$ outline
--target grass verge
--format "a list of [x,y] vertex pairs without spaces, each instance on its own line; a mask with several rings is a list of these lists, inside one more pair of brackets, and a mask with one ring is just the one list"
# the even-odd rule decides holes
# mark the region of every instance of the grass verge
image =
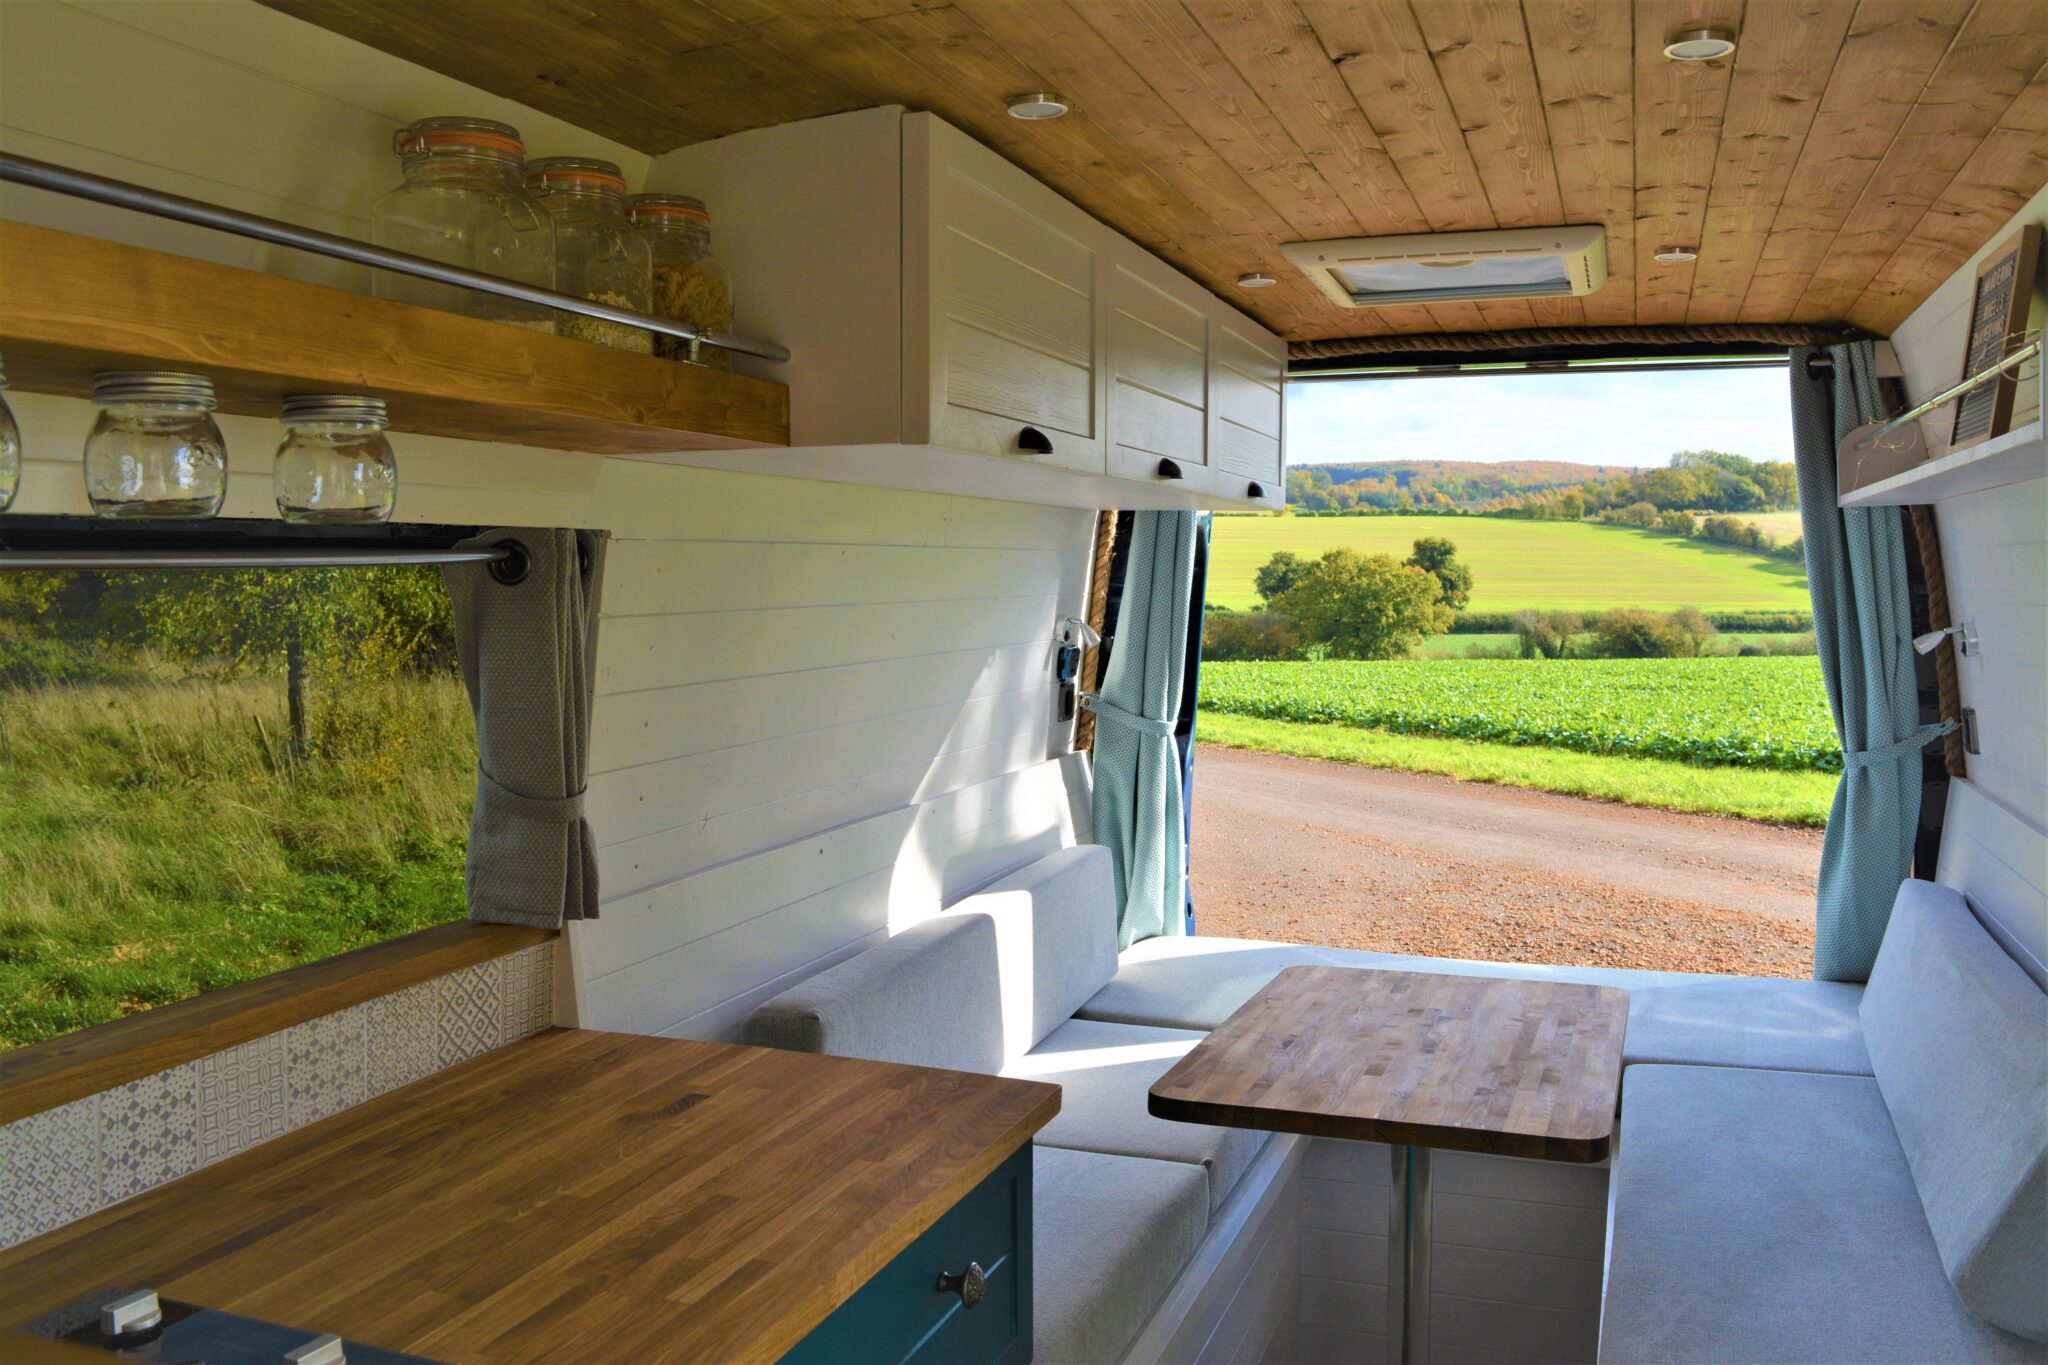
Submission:
[[1200,715],[1196,733],[1201,741],[1234,748],[1444,776],[1675,811],[1723,815],[1786,825],[1824,827],[1837,781],[1835,774],[1744,768],[1705,768],[1672,761],[1593,755],[1548,748],[1397,734],[1338,725],[1267,720],[1205,711]]

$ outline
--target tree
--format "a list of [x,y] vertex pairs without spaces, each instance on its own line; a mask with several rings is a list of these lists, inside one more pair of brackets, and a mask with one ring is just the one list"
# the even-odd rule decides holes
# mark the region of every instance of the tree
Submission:
[[1468,602],[1474,578],[1469,567],[1456,560],[1456,545],[1445,537],[1425,537],[1413,541],[1413,552],[1404,564],[1430,573],[1440,585],[1440,602],[1454,611],[1462,609]]
[[1572,638],[1583,631],[1583,624],[1576,614],[1566,611],[1539,612],[1532,609],[1515,613],[1512,624],[1518,640],[1520,657],[1559,659],[1569,656]]
[[1340,548],[1327,551],[1270,603],[1273,609],[1292,619],[1304,643],[1324,645],[1334,658],[1387,659],[1407,656],[1425,637],[1448,632],[1455,613],[1440,600],[1442,588],[1435,576],[1415,567],[1398,563],[1391,556]]
[[1299,634],[1292,622],[1276,612],[1231,612],[1212,608],[1205,614],[1202,658],[1206,660],[1223,661],[1258,660],[1288,660],[1301,658]]
[[1292,551],[1278,551],[1255,573],[1255,588],[1262,600],[1270,603],[1295,584],[1301,576],[1311,566]]
[[1604,613],[1593,625],[1592,655],[1606,658],[1676,658],[1697,652],[1698,644],[1674,618],[1638,609],[1620,609]]

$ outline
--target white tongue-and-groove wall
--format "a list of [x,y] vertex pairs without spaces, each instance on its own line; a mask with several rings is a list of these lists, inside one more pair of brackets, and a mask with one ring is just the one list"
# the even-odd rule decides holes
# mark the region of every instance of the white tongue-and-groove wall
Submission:
[[[561,1023],[692,1036],[729,1036],[755,1000],[1049,849],[1076,841],[1086,770],[1067,753],[1070,726],[1055,721],[1052,641],[1058,617],[1081,610],[1094,518],[1088,512],[666,466],[650,462],[400,435],[401,520],[607,528],[615,534],[604,583],[588,808],[599,840],[604,906],[599,920],[572,926],[556,995]],[[519,125],[534,155],[581,153],[617,159],[637,187],[648,157],[244,0],[88,3],[11,0],[0,6],[0,145],[17,152],[349,235],[367,236],[369,205],[399,177],[390,134],[414,116],[473,112]],[[0,188],[0,216],[359,290],[369,285],[358,268],[9,186]],[[11,392],[29,455],[18,513],[86,513],[78,457],[92,410],[82,401]],[[272,516],[268,470],[280,431],[272,421],[223,417],[232,466],[226,517]]]

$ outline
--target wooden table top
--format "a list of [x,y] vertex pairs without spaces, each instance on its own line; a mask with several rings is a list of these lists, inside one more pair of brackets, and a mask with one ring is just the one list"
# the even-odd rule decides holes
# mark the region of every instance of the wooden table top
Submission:
[[1597,1162],[1609,1153],[1617,1103],[1628,997],[1621,989],[1562,983],[1333,967],[1295,967],[1284,970],[1151,1087],[1149,1112],[1173,1120],[1574,1162]]
[[183,1178],[0,1255],[0,1326],[20,1325],[109,1284],[154,1287],[165,1296],[451,1362],[775,1361],[1058,1113],[1059,1088],[1048,1084],[791,1052],[600,1032],[555,1030],[503,1048]]

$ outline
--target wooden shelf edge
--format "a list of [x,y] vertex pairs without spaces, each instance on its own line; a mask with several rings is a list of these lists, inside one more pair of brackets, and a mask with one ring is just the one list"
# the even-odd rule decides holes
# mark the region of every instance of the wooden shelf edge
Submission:
[[2036,421],[1963,450],[1931,459],[1913,468],[1838,497],[1838,507],[1930,504],[1949,498],[1980,492],[2048,476],[2048,440],[2041,420]]
[[412,933],[0,1054],[0,1123],[10,1123],[385,994],[556,939],[556,930],[457,922]]
[[12,386],[27,391],[89,396],[96,371],[126,368],[182,368],[211,376],[224,412],[274,417],[285,394],[336,390],[385,398],[396,431],[605,454],[780,446],[789,440],[787,385],[107,241],[0,219],[0,257],[6,261],[7,288],[0,292],[0,346]]

